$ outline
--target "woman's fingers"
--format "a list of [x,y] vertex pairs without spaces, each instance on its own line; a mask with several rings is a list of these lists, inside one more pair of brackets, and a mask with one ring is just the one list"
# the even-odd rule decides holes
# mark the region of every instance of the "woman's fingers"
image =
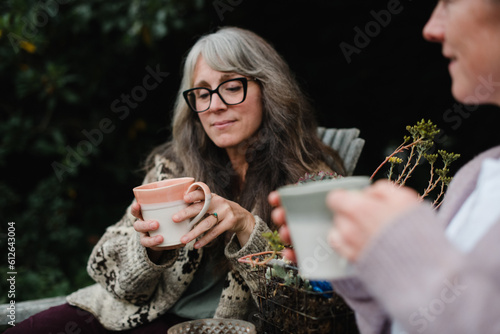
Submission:
[[[281,239],[283,243],[290,245],[292,242],[289,229],[286,225],[286,214],[285,210],[281,205],[281,200],[278,191],[274,191],[269,194],[268,199],[269,204],[274,207],[271,213],[271,219],[275,225],[281,226],[279,230],[280,239]],[[282,253],[283,257],[295,263],[297,262],[296,255],[293,249],[287,247]]]
[[[282,226],[279,230],[279,234],[281,239],[284,243],[289,245],[293,243],[290,236],[290,232],[287,226]],[[285,248],[282,253],[285,258],[295,263],[297,262],[296,258],[296,254],[292,248]]]
[[294,249],[286,248],[287,249],[283,250],[283,257],[290,261],[294,263],[297,263],[297,261],[295,253],[293,250]]
[[290,237],[290,232],[287,226],[282,226],[279,230],[280,239],[286,244],[292,244],[291,235]]
[[338,190],[330,192],[327,198],[327,204],[333,211],[334,228],[328,237],[331,245],[344,256],[351,260],[355,261],[373,238],[381,232],[384,227],[393,222],[395,218],[415,206],[419,204],[418,194],[412,189],[395,185],[387,181],[378,181],[371,186],[361,191],[354,191]]
[[[215,239],[220,235],[229,230],[233,230],[238,223],[238,218],[232,208],[226,200],[222,200],[219,196],[219,201],[213,202],[215,208],[208,210],[211,214],[198,223],[186,236],[190,242],[199,236],[204,235],[195,243],[194,247],[197,248],[203,247]],[[213,214],[216,213],[217,217]]]
[[[202,209],[204,205],[204,200],[205,198],[203,190],[197,190],[184,195],[184,201],[189,204],[187,207],[172,216],[172,220],[175,222],[181,222],[187,219],[193,218],[199,214]],[[212,193],[212,203],[217,195],[213,194]]]
[[193,218],[197,215],[199,214],[203,207],[204,203],[200,202],[201,203],[195,203],[188,206],[180,211],[176,213],[172,216],[172,220],[177,223],[184,221],[184,220]]
[[148,232],[157,230],[159,228],[159,224],[158,221],[152,220],[145,221],[143,220],[137,220],[133,225],[134,229],[138,232],[143,233],[148,233]]
[[195,248],[199,248],[203,247],[209,243],[214,240],[228,229],[222,221],[218,213],[218,218],[211,215],[204,219],[198,224],[185,236],[180,241],[186,240],[188,242],[194,239],[198,236],[204,234],[202,238],[197,241],[194,246]]
[[362,246],[362,241],[359,240],[357,235],[353,234],[353,232],[350,225],[346,225],[342,223],[342,218],[337,218],[335,224],[335,226],[331,228],[327,237],[329,245],[341,255],[351,261],[355,261]]
[[[199,238],[193,247],[200,248],[206,245],[227,231],[236,234],[240,245],[244,245],[248,240],[255,226],[255,217],[248,211],[236,203],[212,193],[212,197],[209,210],[207,211],[209,215],[205,217],[200,221],[185,235],[181,238],[181,242],[185,244]],[[173,221],[179,223],[185,220],[191,219],[200,213],[205,203],[204,196],[202,191],[195,191],[184,196],[185,201],[192,204],[172,216]]]
[[[194,228],[181,238],[181,242],[186,243],[190,242],[195,239],[202,237],[193,245],[196,249],[204,246],[211,242],[219,236],[227,231],[236,233],[241,244],[244,244],[244,241],[240,240],[240,236],[248,230],[253,230],[253,226],[249,221],[254,219],[253,215],[237,204],[228,200],[216,195],[212,199],[210,207],[208,211],[209,215],[195,225]],[[178,213],[176,218],[191,218],[200,212],[204,203],[195,203]]]
[[[199,201],[204,201],[205,199],[205,194],[202,189],[197,189],[199,190],[196,190],[184,195],[184,201],[188,203],[193,203]],[[216,194],[211,194],[212,197],[216,196],[214,195]]]
[[280,206],[281,204],[279,193],[276,191],[272,191],[268,196],[268,201],[271,206],[276,207]]
[[133,202],[131,206],[131,214],[138,219],[143,220],[140,204],[136,203],[138,202]]
[[275,224],[279,226],[287,225],[286,224],[286,214],[284,208],[280,206],[280,207],[275,208],[271,213],[271,219],[273,222]]
[[156,246],[157,246],[163,242],[163,236],[159,235],[158,235],[151,237],[150,236],[146,234],[142,234],[140,238],[140,241],[141,245],[147,248],[152,248]]
[[133,225],[135,230],[140,233],[140,242],[142,246],[149,248],[157,246],[163,242],[163,236],[159,235],[154,236],[150,236],[148,232],[157,230],[159,227],[159,223],[153,220],[149,221],[137,220]]

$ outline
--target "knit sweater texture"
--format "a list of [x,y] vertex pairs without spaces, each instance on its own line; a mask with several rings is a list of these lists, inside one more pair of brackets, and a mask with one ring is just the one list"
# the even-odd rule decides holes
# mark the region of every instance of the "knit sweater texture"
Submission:
[[[195,273],[204,255],[204,249],[194,249],[195,240],[180,249],[165,251],[157,264],[150,260],[144,247],[140,244],[139,235],[132,226],[136,218],[130,214],[130,206],[121,220],[108,228],[92,252],[86,268],[89,274],[97,283],[79,290],[66,297],[68,302],[90,312],[97,317],[105,328],[118,331],[134,328],[164,315],[180,297],[193,279]],[[241,248],[234,234],[223,251],[231,266],[226,276],[223,290],[215,314],[215,318],[230,318],[247,319],[256,308],[255,299],[252,294],[257,288],[257,283],[251,274],[251,267],[237,261],[240,257],[250,254],[269,250],[268,241],[262,237],[262,233],[269,231],[268,225],[259,216],[255,216],[256,225],[247,243]],[[146,176],[144,183],[148,183],[180,176],[176,164],[158,155],[155,159],[155,167]]]

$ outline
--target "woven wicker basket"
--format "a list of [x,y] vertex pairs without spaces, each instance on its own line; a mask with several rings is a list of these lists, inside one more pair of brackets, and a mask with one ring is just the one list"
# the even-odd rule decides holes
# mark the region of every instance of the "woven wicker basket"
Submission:
[[339,295],[332,291],[317,292],[304,290],[300,287],[285,285],[281,279],[274,277],[270,279],[266,278],[266,266],[255,266],[254,274],[258,282],[258,302],[259,312],[256,316],[257,332],[263,334],[286,333],[295,334],[324,333],[347,334],[359,334],[355,321],[354,313]]
[[200,319],[184,322],[183,322],[172,327],[168,330],[168,334],[256,334],[255,326],[251,323],[246,321],[235,319]]

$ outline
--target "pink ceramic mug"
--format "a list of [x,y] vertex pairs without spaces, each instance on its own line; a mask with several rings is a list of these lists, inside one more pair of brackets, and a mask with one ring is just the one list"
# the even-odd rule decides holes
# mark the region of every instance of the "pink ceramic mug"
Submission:
[[[150,231],[150,236],[163,235],[164,241],[157,247],[166,247],[170,248],[174,246],[182,245],[180,238],[184,235],[189,232],[193,225],[197,223],[206,213],[211,201],[211,194],[210,190],[206,184],[202,182],[194,182],[194,178],[188,177],[159,181],[135,187],[133,190],[136,200],[140,204],[142,213],[144,220],[155,220],[159,222],[159,228],[155,231]],[[189,205],[183,199],[184,195],[198,187],[202,189],[205,195],[204,206],[198,215],[191,220],[188,219],[178,223],[172,221],[172,216]]]

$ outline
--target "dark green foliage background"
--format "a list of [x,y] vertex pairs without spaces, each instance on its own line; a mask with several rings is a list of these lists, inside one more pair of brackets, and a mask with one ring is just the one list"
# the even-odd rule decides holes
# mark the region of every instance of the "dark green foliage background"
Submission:
[[[401,0],[402,12],[391,17],[391,21],[348,63],[339,47],[340,42],[354,43],[355,27],[363,28],[374,19],[371,11],[385,9],[390,1],[333,1],[168,0],[60,1],[10,0],[0,4],[0,215],[2,254],[6,254],[7,221],[16,222],[16,301],[67,294],[92,282],[84,269],[91,249],[105,229],[119,219],[132,199],[132,188],[142,181],[141,163],[152,148],[168,139],[170,112],[178,86],[182,58],[197,37],[224,25],[234,25],[254,30],[272,43],[288,62],[317,108],[319,124],[330,127],[358,127],[367,143],[355,174],[370,174],[406,134],[405,127],[423,118],[430,119],[445,132],[440,148],[463,154],[456,168],[478,152],[499,143],[495,135],[496,110],[482,106],[481,113],[491,121],[481,122],[476,113],[454,122],[446,121],[442,115],[454,105],[449,89],[450,83],[445,61],[440,55],[440,46],[425,42],[421,36],[421,30],[435,3]],[[113,112],[112,103],[142,84],[148,66],[169,73],[162,83],[126,114]],[[98,145],[91,145],[91,153],[79,154],[80,160],[68,159],[68,151],[83,149],[84,131],[97,130],[102,119],[108,119],[113,130],[104,134]],[[18,36],[37,47],[33,54],[19,47],[20,40],[12,36]],[[58,178],[53,167],[54,162],[71,167]],[[2,255],[0,265],[4,276],[7,271],[7,255]],[[8,291],[6,280],[0,281],[0,291]],[[8,301],[6,293],[1,293],[0,302]]]

